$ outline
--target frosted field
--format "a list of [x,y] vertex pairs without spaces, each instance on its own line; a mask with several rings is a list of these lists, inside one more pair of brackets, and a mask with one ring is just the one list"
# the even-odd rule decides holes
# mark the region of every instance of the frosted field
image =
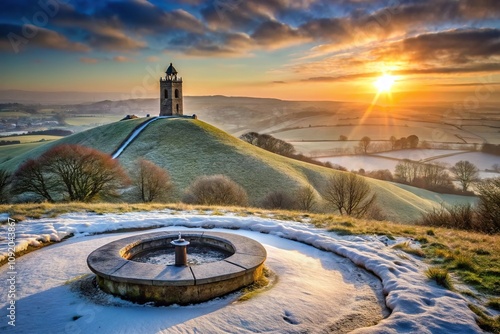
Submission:
[[[385,125],[375,124],[327,126],[328,127],[309,127],[270,133],[275,137],[287,141],[310,140],[338,140],[340,135],[345,135],[351,140],[360,140],[363,136],[367,136],[374,140],[388,140],[392,135],[397,138],[406,137],[410,135],[416,135],[423,140],[427,140],[448,143],[462,142],[460,138],[466,138],[467,143],[481,143],[484,141],[478,136],[451,126],[433,123],[423,123],[408,121],[404,125],[398,124],[389,124]],[[353,124],[359,122],[359,120],[353,120]],[[371,118],[368,122],[372,122]]]
[[480,152],[469,152],[446,157],[434,159],[430,160],[433,162],[439,162],[449,164],[450,166],[456,163],[461,160],[469,161],[477,166],[480,170],[491,169],[494,164],[500,164],[500,157],[493,155]]
[[419,161],[437,157],[445,155],[452,155],[456,154],[467,153],[468,151],[449,150],[437,149],[407,149],[403,150],[400,150],[380,153],[376,153],[377,156],[393,158],[398,159],[409,159],[415,161]]
[[350,170],[358,171],[361,167],[366,171],[371,171],[381,169],[387,169],[393,173],[397,164],[400,160],[409,159],[415,161],[434,163],[442,163],[449,167],[462,160],[471,162],[477,166],[480,170],[480,178],[500,177],[500,174],[484,171],[487,169],[491,170],[494,164],[500,164],[500,157],[482,152],[475,152],[451,150],[426,149],[407,149],[381,153],[366,156],[364,155],[352,155],[325,157],[318,158],[319,161],[340,165]]
[[[0,331],[22,333],[251,333],[259,332],[274,333],[332,332],[377,333],[481,333],[464,298],[427,280],[424,274],[426,267],[421,261],[390,247],[393,242],[408,241],[404,239],[391,241],[382,236],[339,236],[305,224],[252,217],[222,216],[205,216],[164,211],[101,215],[83,214],[67,214],[58,218],[21,222],[16,225],[20,248],[45,240],[57,240],[71,233],[75,235],[63,242],[32,252],[16,260],[16,305],[17,309],[16,328],[7,324],[6,294],[2,294],[0,301]],[[261,242],[268,251],[267,266],[279,277],[275,285],[245,302],[237,302],[234,295],[206,303],[184,307],[156,307],[133,304],[101,293],[87,283],[91,277],[85,261],[89,253],[101,245],[133,234],[93,234],[125,228],[152,227],[163,229],[205,228],[248,236]],[[0,291],[6,291],[9,283],[4,278],[0,282]],[[0,268],[0,277],[7,277],[7,265]],[[86,287],[85,297],[80,293],[82,285]],[[6,234],[6,227],[2,225],[0,233]],[[384,304],[392,311],[388,317]],[[367,273],[364,269],[371,271],[379,280]],[[378,323],[372,327],[354,328]]]
[[357,155],[347,155],[345,156],[336,156],[332,157],[318,158],[317,160],[324,162],[329,162],[333,164],[337,164],[344,167],[348,170],[352,170],[357,171],[362,167],[365,171],[369,171],[383,169],[387,169],[393,173],[398,161],[394,159],[389,159],[382,157],[371,156]]

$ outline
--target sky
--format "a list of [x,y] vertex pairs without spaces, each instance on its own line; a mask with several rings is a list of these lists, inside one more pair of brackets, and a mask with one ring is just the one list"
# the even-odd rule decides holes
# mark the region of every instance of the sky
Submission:
[[160,79],[171,61],[184,80],[184,95],[215,95],[269,97],[291,100],[335,100],[366,101],[381,93],[375,83],[381,75],[391,75],[394,82],[390,90],[391,98],[426,101],[453,99],[473,104],[499,94],[500,90],[500,5],[497,0],[181,0],[174,1],[146,0],[111,1],[62,0],[1,0],[0,8],[0,90],[16,90],[66,92],[119,92],[123,98],[158,97]]

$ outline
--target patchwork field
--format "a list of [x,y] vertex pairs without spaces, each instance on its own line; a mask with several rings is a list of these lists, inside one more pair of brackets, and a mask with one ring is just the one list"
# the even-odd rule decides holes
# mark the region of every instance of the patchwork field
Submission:
[[22,136],[1,137],[0,140],[7,141],[21,141],[21,143],[29,143],[45,141],[49,141],[56,140],[62,138],[61,136],[43,135],[20,135]]
[[482,152],[472,152],[455,150],[417,149],[407,149],[367,155],[345,155],[325,157],[318,158],[319,161],[328,162],[342,166],[350,170],[356,170],[363,169],[367,171],[382,169],[387,169],[393,173],[398,162],[407,159],[414,161],[434,163],[441,163],[448,167],[452,166],[459,161],[469,161],[476,165],[481,171],[480,176],[483,178],[500,176],[500,174],[486,171],[491,170],[494,164],[500,164],[500,157]]

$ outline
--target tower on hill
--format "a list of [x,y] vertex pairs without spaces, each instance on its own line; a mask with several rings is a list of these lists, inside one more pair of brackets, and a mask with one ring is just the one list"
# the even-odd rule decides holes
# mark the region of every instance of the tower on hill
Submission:
[[182,78],[177,76],[178,73],[171,62],[165,73],[166,74],[164,78],[160,78],[160,116],[183,115],[183,108],[182,85]]

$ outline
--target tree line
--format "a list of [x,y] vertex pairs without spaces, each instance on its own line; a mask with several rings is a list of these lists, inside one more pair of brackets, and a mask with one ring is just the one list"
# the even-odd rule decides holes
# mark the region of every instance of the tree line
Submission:
[[260,134],[256,132],[249,132],[240,136],[240,139],[253,145],[274,153],[297,160],[333,169],[347,171],[344,167],[333,164],[329,162],[322,162],[318,160],[306,156],[302,154],[297,154],[293,145],[282,140],[274,137],[268,134]]

